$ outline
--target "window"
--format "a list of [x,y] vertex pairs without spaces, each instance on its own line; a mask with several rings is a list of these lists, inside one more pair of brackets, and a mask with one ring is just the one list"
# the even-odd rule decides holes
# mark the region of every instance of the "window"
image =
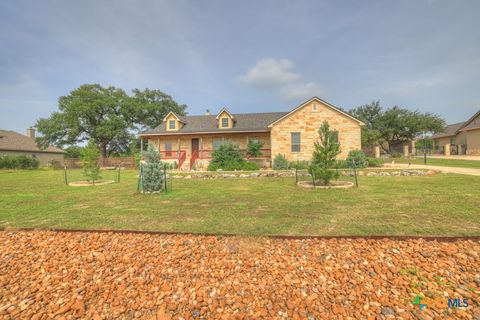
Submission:
[[314,103],[312,106],[312,112],[317,112],[317,105]]
[[333,134],[333,142],[335,143],[339,143],[339,135],[338,131],[334,131]]
[[450,144],[455,145],[456,143],[456,138],[454,137],[453,136],[450,140]]
[[227,118],[222,118],[221,121],[221,127],[224,128],[228,128],[229,126],[229,119]]
[[300,152],[300,133],[298,132],[292,132],[291,135],[291,151],[294,152]]
[[174,120],[169,120],[169,128],[170,130],[174,130],[176,127],[176,121]]
[[213,139],[212,142],[212,149],[214,150],[218,150],[221,145],[222,145],[223,141],[222,139]]
[[172,143],[170,142],[165,142],[165,156],[167,157],[171,157],[172,155]]

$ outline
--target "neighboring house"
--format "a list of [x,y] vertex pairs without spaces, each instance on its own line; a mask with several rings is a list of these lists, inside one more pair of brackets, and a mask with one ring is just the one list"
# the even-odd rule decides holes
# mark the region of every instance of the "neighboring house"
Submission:
[[58,148],[49,146],[47,149],[40,149],[35,142],[35,129],[29,128],[27,131],[27,135],[23,135],[13,131],[5,130],[0,130],[0,156],[11,155],[23,155],[36,158],[39,160],[41,165],[45,165],[50,163],[54,160],[62,164],[63,164],[65,151]]
[[448,155],[480,155],[480,110],[465,122],[448,125],[442,133],[435,134],[432,137],[434,144],[434,153]]
[[163,160],[176,161],[181,169],[206,168],[211,158],[212,151],[218,149],[221,144],[227,141],[237,144],[246,156],[247,144],[249,140],[255,140],[263,143],[260,157],[248,159],[259,163],[261,166],[268,167],[276,154],[284,154],[289,161],[302,160],[311,160],[314,149],[314,142],[318,140],[318,130],[324,120],[328,121],[332,129],[338,131],[338,138],[341,148],[340,159],[345,159],[349,151],[361,148],[361,127],[363,123],[340,109],[318,98],[314,97],[289,112],[250,113],[238,114],[232,114],[227,108],[223,108],[217,115],[179,116],[172,112],[167,115],[159,126],[152,130],[140,134],[142,145],[144,140],[148,140],[149,145],[153,145],[160,153]]

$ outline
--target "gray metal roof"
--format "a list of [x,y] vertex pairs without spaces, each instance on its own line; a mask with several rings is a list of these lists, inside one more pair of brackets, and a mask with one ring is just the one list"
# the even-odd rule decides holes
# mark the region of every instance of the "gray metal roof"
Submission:
[[216,115],[181,116],[178,117],[185,123],[181,129],[174,131],[166,131],[166,122],[163,122],[158,126],[152,130],[141,133],[146,135],[151,134],[175,134],[184,133],[227,132],[252,131],[250,132],[261,131],[269,131],[268,125],[289,113],[290,112],[269,112],[267,113],[248,113],[232,114],[234,118],[234,123],[233,128],[227,129],[220,129],[218,126],[218,120],[216,119]]
[[457,132],[465,123],[466,122],[462,122],[458,123],[449,125],[446,126],[443,132],[432,135],[432,138],[441,138],[446,137],[455,136]]

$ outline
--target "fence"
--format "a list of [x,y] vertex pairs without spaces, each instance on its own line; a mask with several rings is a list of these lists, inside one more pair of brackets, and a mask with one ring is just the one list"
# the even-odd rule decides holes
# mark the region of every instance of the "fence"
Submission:
[[[98,159],[98,163],[100,167],[112,167],[133,168],[137,168],[135,158],[136,157],[130,156],[128,157],[114,157],[102,158]],[[65,166],[70,169],[83,168],[83,161],[79,158],[65,158],[63,166],[61,163],[56,161],[52,162],[53,169],[60,169]]]

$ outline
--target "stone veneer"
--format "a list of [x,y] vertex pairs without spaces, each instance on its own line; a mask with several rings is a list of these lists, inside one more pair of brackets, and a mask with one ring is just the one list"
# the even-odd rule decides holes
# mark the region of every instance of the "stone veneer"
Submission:
[[[361,149],[361,126],[359,122],[329,107],[317,100],[313,100],[277,123],[271,129],[271,146],[272,158],[279,153],[284,154],[289,161],[302,160],[311,160],[314,149],[314,142],[318,140],[319,135],[318,130],[325,120],[329,122],[331,128],[339,132],[339,140],[341,149],[341,153],[338,158],[345,159],[351,150]],[[300,152],[291,152],[291,132],[300,132],[301,139],[300,143],[301,145]]]

